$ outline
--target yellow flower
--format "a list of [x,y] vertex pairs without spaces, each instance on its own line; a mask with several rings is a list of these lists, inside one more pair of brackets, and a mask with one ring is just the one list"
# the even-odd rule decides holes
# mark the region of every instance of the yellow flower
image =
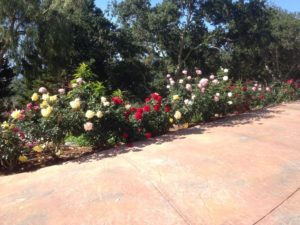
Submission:
[[50,102],[54,102],[57,101],[57,95],[53,95],[55,96],[50,96],[49,98]]
[[22,155],[18,157],[18,160],[21,162],[25,162],[29,159],[24,155]]
[[89,119],[93,118],[95,116],[95,112],[94,112],[91,110],[87,110],[86,114],[85,115],[86,118]]
[[72,109],[79,109],[80,107],[80,105],[81,103],[79,98],[74,99],[76,100],[70,102],[70,105]]
[[33,151],[38,152],[39,152],[39,153],[43,151],[43,147],[40,145],[36,145],[38,146],[33,147]]
[[174,115],[174,118],[178,120],[180,120],[182,116],[181,112],[180,111],[176,111]]
[[43,94],[42,97],[43,100],[47,101],[51,98],[50,97],[48,93],[47,94]]
[[34,101],[34,102],[39,100],[39,95],[36,93],[34,93],[31,97],[32,101]]
[[173,101],[179,100],[180,98],[180,96],[178,95],[173,95]]
[[11,117],[14,119],[19,119],[22,115],[21,111],[19,110],[15,110],[11,113]]
[[174,122],[173,118],[169,118],[169,122],[172,123]]
[[53,110],[53,108],[49,106],[46,108],[41,110],[41,113],[43,117],[49,117]]
[[10,124],[6,121],[4,121],[1,126],[3,129],[9,129],[10,128]]
[[104,115],[102,111],[98,111],[96,114],[96,115],[99,119],[103,117]]
[[40,105],[41,108],[47,108],[49,106],[47,101],[45,99]]

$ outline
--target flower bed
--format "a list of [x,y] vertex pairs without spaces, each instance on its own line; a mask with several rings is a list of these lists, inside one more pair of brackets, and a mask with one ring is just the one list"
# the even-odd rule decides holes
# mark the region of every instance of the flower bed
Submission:
[[25,163],[28,159],[44,153],[53,157],[60,157],[66,136],[81,136],[89,143],[94,150],[100,150],[123,143],[130,145],[134,141],[148,138],[166,133],[172,128],[177,126],[188,127],[188,123],[197,123],[235,113],[242,113],[252,109],[260,108],[271,104],[294,100],[299,98],[299,83],[292,80],[285,82],[275,82],[269,85],[265,85],[251,81],[245,82],[237,81],[233,82],[228,76],[228,69],[221,69],[217,75],[203,76],[201,70],[197,69],[194,73],[189,73],[185,70],[180,78],[176,78],[169,74],[166,77],[167,96],[162,97],[159,93],[153,93],[142,103],[133,102],[123,97],[122,91],[117,91],[111,96],[105,96],[105,89],[101,83],[89,81],[84,77],[77,77],[71,83],[68,91],[60,88],[56,93],[50,94],[45,87],[41,87],[38,91],[32,95],[30,102],[22,109],[9,112],[7,120],[1,124],[0,133],[0,168],[12,168],[19,164]]

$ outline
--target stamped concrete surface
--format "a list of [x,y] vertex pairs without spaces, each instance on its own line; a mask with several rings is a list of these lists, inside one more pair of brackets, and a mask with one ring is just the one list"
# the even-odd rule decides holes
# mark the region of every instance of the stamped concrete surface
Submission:
[[133,149],[119,148],[86,157],[79,160],[45,168],[32,172],[0,177],[0,225],[7,225],[113,225],[197,225],[300,225],[300,102],[295,102],[217,121],[166,135],[150,141],[137,143]]

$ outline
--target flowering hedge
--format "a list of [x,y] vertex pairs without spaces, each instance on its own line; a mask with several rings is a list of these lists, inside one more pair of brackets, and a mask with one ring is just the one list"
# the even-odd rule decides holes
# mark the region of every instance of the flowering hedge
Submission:
[[[1,124],[0,133],[0,166],[11,168],[18,163],[24,163],[33,153],[50,152],[54,157],[58,155],[67,135],[84,136],[95,150],[101,149],[123,143],[129,144],[137,140],[150,138],[167,132],[170,128],[180,125],[187,127],[189,123],[196,123],[233,113],[242,113],[257,108],[284,101],[294,100],[300,98],[299,81],[275,82],[269,86],[254,82],[231,81],[228,75],[228,70],[221,68],[217,75],[202,76],[201,69],[189,74],[186,70],[182,71],[182,77],[176,78],[168,74],[166,78],[168,94],[163,97],[157,93],[153,93],[147,97],[143,103],[132,102],[124,97],[121,91],[117,91],[111,96],[105,96],[105,89],[101,83],[88,81],[87,77],[77,75],[71,83],[68,91],[62,88],[52,95],[45,87],[41,87],[37,92],[32,94],[31,101],[22,109],[9,112],[8,119]],[[90,71],[88,71],[89,79],[91,76]]]

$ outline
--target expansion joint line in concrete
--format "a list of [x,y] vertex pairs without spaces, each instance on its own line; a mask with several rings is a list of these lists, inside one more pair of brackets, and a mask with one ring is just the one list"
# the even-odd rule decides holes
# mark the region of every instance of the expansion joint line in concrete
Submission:
[[[158,186],[154,184],[151,180],[147,179],[147,180],[151,185],[159,194],[169,205],[176,213],[179,217],[183,219],[184,222],[188,225],[192,225],[192,224],[189,220],[172,201],[162,190],[160,190]],[[124,156],[121,157],[123,158],[132,166],[140,173],[143,170],[138,166],[136,165],[134,161]]]
[[266,214],[254,223],[253,224],[253,225],[257,225],[258,224],[268,216],[271,214],[282,205],[287,201],[294,195],[299,191],[300,191],[300,187],[298,188],[288,196],[286,198],[273,208]]

